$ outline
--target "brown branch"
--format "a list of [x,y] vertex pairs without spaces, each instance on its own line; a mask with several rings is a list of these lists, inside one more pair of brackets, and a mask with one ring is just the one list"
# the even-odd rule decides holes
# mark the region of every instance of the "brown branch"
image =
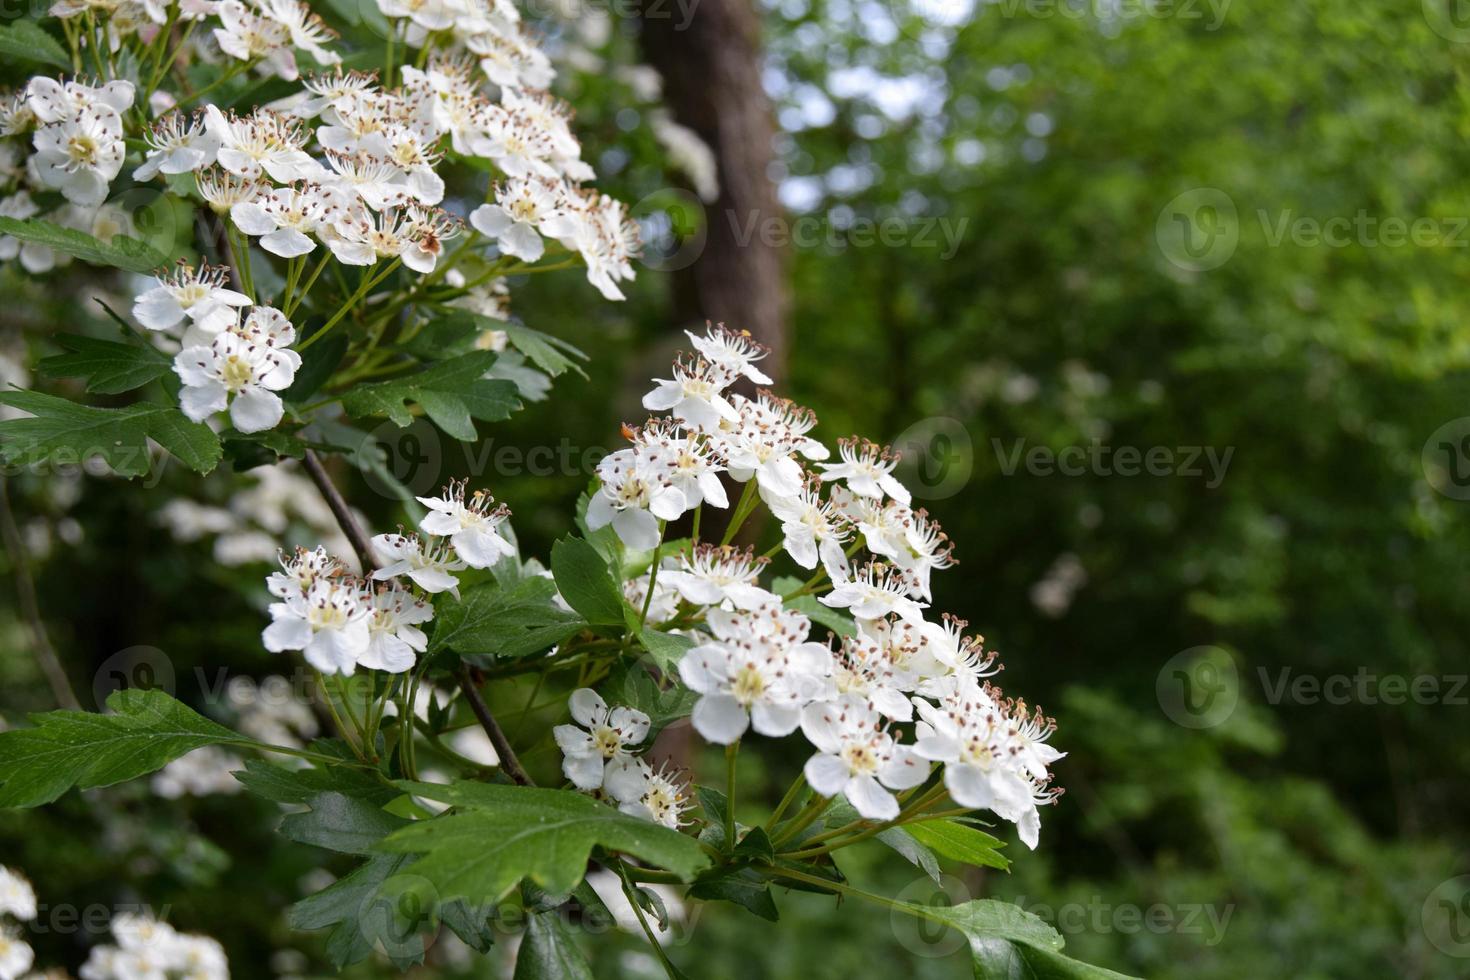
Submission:
[[371,543],[340,493],[335,487],[320,460],[313,450],[307,449],[302,462],[357,555],[364,577],[378,567],[371,548]]
[[520,764],[507,738],[483,699],[468,668],[461,668],[456,675],[472,711],[489,737],[495,749],[503,771],[517,783],[524,786],[533,786],[534,782]]
[[[312,450],[308,449],[303,460],[304,465],[357,554],[365,576],[377,567],[370,542],[331,480],[320,460]],[[482,697],[467,668],[461,668],[456,677],[474,714],[495,748],[502,770],[518,784],[528,786],[535,785],[521,765],[502,729]]]
[[9,560],[15,576],[20,611],[32,634],[36,659],[52,690],[54,696],[61,707],[76,710],[83,709],[49,639],[39,608],[36,591],[23,541],[10,506],[7,480],[0,476],[0,526]]

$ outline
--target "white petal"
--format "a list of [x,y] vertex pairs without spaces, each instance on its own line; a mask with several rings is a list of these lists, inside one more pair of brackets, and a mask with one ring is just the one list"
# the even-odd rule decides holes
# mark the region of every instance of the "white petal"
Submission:
[[743,735],[750,721],[745,709],[733,696],[723,694],[704,695],[696,704],[691,715],[691,722],[702,737],[715,744],[726,745],[733,743]]
[[804,773],[807,781],[817,793],[825,797],[832,797],[843,791],[850,778],[848,766],[838,756],[819,753],[813,755],[804,766]]
[[846,787],[845,795],[864,819],[885,821],[894,819],[899,814],[899,808],[894,795],[885,789],[871,776],[859,776],[853,778]]
[[283,418],[283,404],[280,398],[274,393],[258,387],[247,387],[237,395],[230,407],[231,421],[241,433],[251,433],[273,429]]

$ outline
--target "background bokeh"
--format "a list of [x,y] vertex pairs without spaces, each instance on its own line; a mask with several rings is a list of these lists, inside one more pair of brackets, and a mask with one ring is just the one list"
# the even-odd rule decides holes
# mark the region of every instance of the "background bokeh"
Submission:
[[[1470,30],[1448,5],[1335,0],[1157,2],[785,0],[762,7],[766,86],[779,120],[774,164],[784,215],[733,215],[700,205],[694,178],[654,136],[658,110],[630,19],[605,6],[544,12],[547,32],[574,57],[561,85],[608,192],[639,205],[652,245],[627,305],[600,303],[573,273],[518,290],[516,316],[589,352],[585,377],[561,376],[545,401],[493,428],[474,458],[420,430],[380,432],[399,477],[421,490],[461,473],[511,505],[524,550],[541,554],[569,528],[591,450],[616,447],[620,421],[639,421],[638,396],[683,339],[672,286],[712,222],[751,220],[788,252],[790,309],[786,394],[816,410],[826,439],[858,432],[903,448],[907,483],[955,541],[961,565],[936,579],[936,605],[969,619],[1007,663],[1000,682],[1056,716],[1063,798],[1045,813],[1039,851],[1011,842],[1011,873],[955,870],[949,894],[1012,899],[1056,924],[1075,957],[1141,976],[1190,980],[1448,978],[1470,975],[1470,736],[1470,602],[1470,299]],[[217,565],[211,537],[178,543],[159,514],[169,498],[225,502],[249,476],[168,472],[156,488],[79,474],[16,474],[7,482],[54,643],[85,701],[98,670],[167,663],[182,698],[207,701],[199,679],[286,671],[258,645],[264,564]],[[326,974],[319,938],[290,934],[280,913],[340,860],[272,835],[273,808],[242,795],[159,801],[141,784],[0,817],[0,861],[25,867],[47,903],[169,905],[171,922],[221,938],[240,977]],[[702,909],[671,948],[701,978],[965,977],[969,966],[946,936],[909,933],[885,913],[791,893],[774,927],[733,906]],[[11,720],[53,706],[8,587],[0,598],[0,714]],[[63,295],[6,267],[0,337],[11,363],[43,346]],[[876,846],[852,854],[847,874],[875,889],[930,901],[935,886],[895,854]],[[767,743],[742,754],[754,795],[776,797],[800,765],[795,746]],[[601,977],[658,976],[638,938],[589,941]],[[347,472],[351,499],[380,527],[404,519],[378,480]],[[500,976],[503,953],[473,964],[443,949],[416,976]],[[78,962],[89,937],[63,928],[35,939],[44,961]],[[525,453],[558,447],[547,470]],[[298,520],[281,538],[318,536]],[[353,976],[391,975],[369,963]]]

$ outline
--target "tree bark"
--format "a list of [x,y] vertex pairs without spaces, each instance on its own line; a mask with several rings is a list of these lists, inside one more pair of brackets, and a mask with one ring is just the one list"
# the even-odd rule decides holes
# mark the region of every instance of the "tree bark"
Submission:
[[719,199],[706,209],[706,240],[702,254],[688,267],[673,273],[674,313],[681,324],[711,320],[748,331],[773,352],[761,366],[779,384],[785,377],[789,345],[785,249],[762,239],[761,230],[768,222],[784,220],[769,171],[773,157],[774,111],[763,87],[759,16],[751,0],[687,0],[683,3],[644,0],[641,15],[641,43],[646,59],[664,78],[664,98],[675,121],[695,131],[715,153],[720,189]]

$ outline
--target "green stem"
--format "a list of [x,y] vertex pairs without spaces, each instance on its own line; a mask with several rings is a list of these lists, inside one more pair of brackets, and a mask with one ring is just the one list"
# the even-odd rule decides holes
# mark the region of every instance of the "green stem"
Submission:
[[325,253],[306,280],[298,294],[291,296],[287,305],[281,311],[289,318],[305,299],[326,266],[333,256],[330,250],[324,250]]
[[617,866],[623,885],[623,889],[652,948],[670,980],[677,980],[682,976],[664,951],[651,927],[639,902],[636,888],[630,879],[624,862],[618,861]]
[[725,818],[725,838],[727,846],[732,852],[736,844],[735,835],[736,831],[735,808],[737,761],[739,743],[738,739],[726,747],[727,779],[727,804]]
[[659,520],[659,538],[654,551],[647,590],[640,614],[639,625],[640,632],[645,625],[653,596],[661,558],[661,550],[667,523],[663,520]]
[[765,827],[768,832],[773,829],[806,785],[804,773],[798,773],[796,778],[781,799],[773,813],[766,822]]
[[375,276],[369,271],[364,273],[360,285],[332,317],[319,329],[296,348],[298,353],[306,349],[329,332],[337,323],[341,321],[370,290],[398,268],[401,260],[396,258]]
[[783,867],[768,867],[763,869],[768,874],[822,887],[842,895],[864,899],[886,907],[907,912],[918,917],[925,917],[920,907],[911,905],[853,887],[833,880]]
[[703,501],[694,510],[691,539],[693,545],[698,545],[699,541]]
[[757,480],[753,474],[747,482],[741,497],[737,504],[730,523],[721,539],[721,545],[728,545],[743,524],[749,513],[754,507],[752,500],[756,497],[757,487]]
[[772,839],[773,846],[782,844],[798,835],[825,811],[829,803],[828,799],[819,795],[814,797],[790,824]]
[[365,762],[366,758],[358,745],[353,739],[337,708],[336,704],[326,686],[325,678],[320,671],[314,671],[319,691],[323,696],[338,731],[347,742],[359,759]]

